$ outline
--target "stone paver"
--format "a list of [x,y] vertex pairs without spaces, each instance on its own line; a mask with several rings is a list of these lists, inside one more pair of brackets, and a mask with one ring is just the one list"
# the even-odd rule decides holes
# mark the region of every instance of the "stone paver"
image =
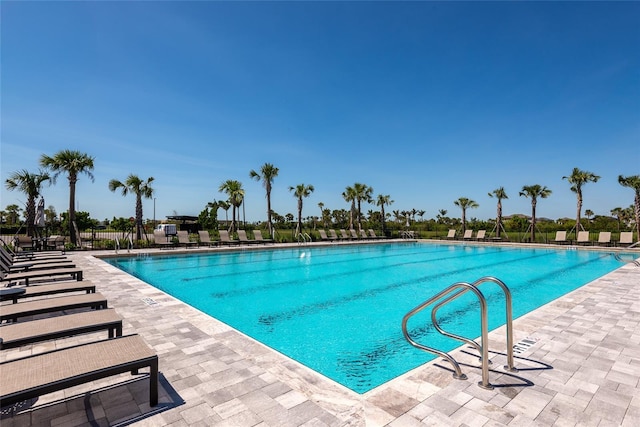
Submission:
[[[519,372],[506,373],[502,368],[506,361],[504,354],[504,327],[490,333],[492,365],[490,375],[494,390],[486,390],[477,386],[481,373],[475,358],[462,348],[453,353],[469,378],[464,381],[453,379],[447,362],[436,361],[418,368],[363,395],[356,394],[160,291],[93,256],[114,254],[81,252],[68,254],[85,272],[85,279],[93,281],[125,321],[124,333],[139,333],[160,357],[160,405],[154,409],[148,406],[148,376],[123,375],[72,388],[27,402],[17,412],[4,407],[0,421],[3,427],[38,425],[112,425],[120,423],[143,426],[411,426],[450,425],[487,426],[553,425],[636,426],[640,421],[640,268],[629,264],[515,321],[514,343],[527,337],[536,342],[515,357]],[[103,338],[99,333],[0,352],[0,362],[45,350]]]

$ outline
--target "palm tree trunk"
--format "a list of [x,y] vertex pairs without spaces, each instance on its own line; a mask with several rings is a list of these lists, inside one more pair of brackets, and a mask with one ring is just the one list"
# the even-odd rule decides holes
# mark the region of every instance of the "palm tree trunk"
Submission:
[[271,237],[273,237],[273,228],[271,214],[270,190],[271,189],[267,189],[267,195],[266,193],[267,199],[267,223],[268,231]]
[[501,201],[499,198],[497,205],[497,209],[496,230],[496,238],[500,238],[501,227],[502,217],[502,206]]
[[138,241],[142,240],[141,232],[142,226],[143,209],[142,206],[142,195],[140,194],[136,194],[136,241]]
[[466,209],[462,208],[462,226],[463,232],[466,231]]
[[635,217],[637,232],[637,239],[640,240],[640,190],[636,189],[635,200]]
[[536,203],[532,201],[532,211],[531,230],[531,243],[535,243],[535,233],[536,213]]
[[582,196],[581,192],[577,192],[577,203],[576,224],[576,236],[577,236],[579,229],[584,230],[580,222],[581,218],[582,200]]
[[73,176],[70,175],[69,178],[70,195],[69,202],[69,231],[70,241],[73,245],[77,245],[77,241],[74,224],[76,216],[75,213],[75,203],[76,183],[77,179]]

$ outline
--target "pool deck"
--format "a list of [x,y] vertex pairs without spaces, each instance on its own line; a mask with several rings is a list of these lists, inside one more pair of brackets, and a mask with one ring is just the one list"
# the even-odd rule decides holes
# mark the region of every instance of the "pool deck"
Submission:
[[[640,426],[640,267],[628,264],[514,321],[514,341],[518,346],[515,362],[518,372],[505,373],[505,330],[501,328],[490,333],[491,382],[496,388],[488,390],[479,387],[481,372],[477,358],[465,347],[452,352],[469,378],[465,380],[453,380],[450,365],[440,360],[422,366],[363,395],[351,391],[95,257],[114,254],[110,252],[77,252],[68,254],[84,272],[85,280],[91,280],[124,319],[124,334],[139,333],[160,357],[160,404],[155,409],[148,406],[148,376],[133,377],[127,374],[53,393],[25,403],[17,411],[4,407],[0,420],[2,426],[56,425],[215,426],[478,426],[592,426]],[[0,351],[0,360],[4,361],[42,351],[103,338],[105,334],[97,333]],[[179,249],[162,254],[193,253],[196,249]],[[131,252],[157,253],[156,248]]]

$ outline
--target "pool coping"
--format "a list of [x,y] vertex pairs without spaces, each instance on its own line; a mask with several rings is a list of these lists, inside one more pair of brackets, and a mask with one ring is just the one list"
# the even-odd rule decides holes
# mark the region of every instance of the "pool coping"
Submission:
[[[501,385],[491,392],[475,386],[481,376],[463,346],[453,352],[464,364],[463,369],[469,377],[467,381],[454,380],[447,366],[436,360],[416,368],[364,394],[359,394],[298,363],[190,306],[101,260],[99,256],[114,254],[74,252],[69,254],[85,272],[86,279],[94,281],[113,307],[125,318],[125,331],[139,333],[160,355],[160,371],[184,403],[168,402],[159,414],[139,404],[139,425],[183,425],[229,423],[240,425],[388,425],[434,424],[456,425],[460,423],[497,425],[558,422],[567,419],[593,422],[636,423],[640,420],[640,391],[637,386],[640,372],[640,329],[638,317],[640,292],[634,284],[640,281],[640,269],[627,264],[513,321],[516,341],[529,336],[538,341],[516,359],[530,370],[513,376],[498,369],[490,374],[491,382]],[[610,342],[599,343],[589,335],[602,338],[606,326],[613,327],[617,317],[631,333],[607,370],[597,369],[593,380],[588,380],[577,364],[570,373],[564,354],[574,346],[580,350],[588,343],[596,349],[585,356],[590,365],[589,355],[597,353],[596,363],[612,350]],[[55,404],[57,395],[39,402],[37,408],[3,421],[15,425],[29,425]],[[593,301],[608,321],[603,325],[595,320],[590,327],[581,325],[590,321]],[[503,327],[490,333],[491,350],[499,348],[504,344]],[[623,293],[622,302],[631,306],[631,311],[610,301],[610,295]],[[582,336],[571,330],[569,335],[563,333],[562,325],[579,324]],[[3,358],[40,350],[41,348],[22,348],[14,354],[2,353]],[[620,389],[632,396],[619,411]],[[519,377],[533,386],[503,385]],[[502,366],[504,355],[492,353],[493,366]],[[86,410],[77,409],[60,416],[88,416]],[[165,254],[195,253],[195,249],[177,249]],[[620,377],[619,373],[629,371],[636,382]],[[101,407],[108,408],[109,403],[100,391]],[[606,404],[613,405],[614,410],[596,412]],[[132,250],[131,257],[152,250]],[[555,364],[559,366],[549,370],[535,367]],[[436,243],[453,244],[457,242],[427,240]],[[78,390],[71,390],[63,396],[72,396]],[[171,400],[167,394],[160,399]]]

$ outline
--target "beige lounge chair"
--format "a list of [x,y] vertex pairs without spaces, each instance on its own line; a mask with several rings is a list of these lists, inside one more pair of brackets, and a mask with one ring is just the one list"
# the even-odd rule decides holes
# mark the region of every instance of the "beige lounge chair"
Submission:
[[196,246],[199,244],[195,241],[191,241],[189,237],[188,231],[184,230],[179,230],[181,231],[177,231],[178,244],[181,245],[185,246],[186,248]]
[[337,235],[335,230],[333,229],[328,229],[329,233],[330,239],[335,241],[339,240],[339,237]]
[[54,339],[107,330],[109,338],[122,335],[122,318],[112,308],[64,315],[55,317],[55,321],[47,318],[5,325],[0,328],[0,349],[6,349]]
[[347,234],[345,229],[340,229],[340,235],[341,239],[345,240],[349,240],[352,238]]
[[378,236],[374,230],[372,229],[368,229],[369,236],[373,239],[381,239],[386,238],[383,236]]
[[239,242],[242,244],[253,244],[260,243],[255,240],[252,240],[248,238],[245,230],[237,230],[238,238]]
[[269,238],[263,238],[261,231],[262,230],[253,230],[254,238],[258,243],[274,243],[274,240]]
[[478,230],[476,234],[475,240],[480,241],[486,240],[486,230]]
[[598,245],[609,246],[611,243],[611,232],[600,232],[598,236],[598,240],[597,243]]
[[327,235],[325,230],[323,229],[319,229],[318,232],[322,241],[330,241],[334,240]]
[[92,308],[96,309],[103,308],[107,308],[107,300],[101,293],[92,293],[79,295],[50,298],[25,302],[21,302],[16,304],[8,304],[2,305],[2,309],[0,312],[0,321],[10,320],[15,323],[19,318],[37,315],[47,313],[51,313],[80,308]]
[[0,400],[3,406],[9,405],[81,384],[128,372],[136,375],[139,369],[148,367],[150,371],[149,405],[153,407],[158,405],[158,355],[137,335],[130,335],[61,349],[0,363]]
[[456,230],[454,229],[450,229],[447,234],[446,239],[455,239],[456,237]]
[[633,244],[633,232],[621,232],[619,238],[618,245],[629,245]]
[[207,230],[199,230],[198,233],[199,237],[199,241],[201,245],[205,245],[210,247],[212,246],[217,245],[218,241],[212,240],[211,241],[210,234]]
[[357,231],[353,229],[350,229],[349,232],[351,239],[356,240],[360,239],[359,238]]
[[586,244],[584,245],[591,243],[589,237],[589,232],[587,231],[580,231],[579,230],[578,235],[576,242],[578,244]]
[[[12,292],[5,295],[0,296],[0,301],[7,301],[12,300],[15,304],[20,299],[36,297],[56,294],[77,292],[94,293],[96,292],[96,286],[89,281],[66,281],[68,282],[63,282],[29,286],[25,287],[10,287],[8,290],[24,291],[21,293],[16,293]],[[2,290],[6,290],[8,288],[2,288]]]
[[175,247],[171,237],[165,234],[166,233],[162,230],[154,230],[153,235],[154,233],[154,242],[155,246],[164,247]]
[[554,241],[553,239],[553,243],[559,244],[568,243],[567,238],[567,232],[564,230],[559,230],[561,231],[556,231],[556,235]]
[[359,235],[362,240],[366,240],[370,238],[369,237],[364,229],[361,229]]
[[231,238],[228,231],[226,230],[219,230],[220,239],[220,243],[223,244],[229,244],[227,245],[236,244],[240,244],[239,240],[231,239]]
[[463,240],[470,240],[472,239],[473,231],[474,230],[469,229],[464,231]]

